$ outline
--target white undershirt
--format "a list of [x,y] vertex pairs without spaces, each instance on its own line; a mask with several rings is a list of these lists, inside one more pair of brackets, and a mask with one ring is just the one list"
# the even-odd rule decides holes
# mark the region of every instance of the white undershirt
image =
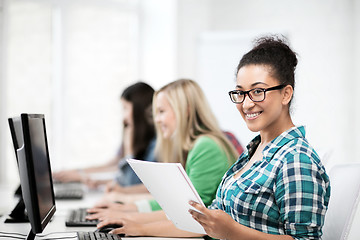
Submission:
[[226,189],[230,186],[240,178],[240,175],[236,177],[235,178],[236,174],[241,170],[239,170],[235,172],[233,176],[226,181],[224,182],[223,189]]

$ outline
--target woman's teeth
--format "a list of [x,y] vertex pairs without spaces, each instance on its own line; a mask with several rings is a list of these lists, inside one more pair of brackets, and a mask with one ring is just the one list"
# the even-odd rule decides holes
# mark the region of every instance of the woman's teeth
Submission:
[[260,116],[260,112],[256,112],[258,113],[252,113],[246,114],[246,117],[249,118],[253,118],[258,116],[259,114]]

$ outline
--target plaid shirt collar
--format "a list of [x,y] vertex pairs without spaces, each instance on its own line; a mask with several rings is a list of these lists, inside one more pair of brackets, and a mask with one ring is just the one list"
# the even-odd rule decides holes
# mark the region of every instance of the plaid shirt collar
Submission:
[[[270,161],[278,150],[288,142],[294,139],[299,138],[305,138],[305,127],[301,126],[297,127],[296,126],[289,129],[278,136],[269,143],[263,150],[263,161]],[[249,157],[252,156],[255,151],[261,140],[261,136],[257,135],[246,147],[247,150],[240,156],[238,160],[233,166],[229,172],[231,174],[239,170],[249,161]]]

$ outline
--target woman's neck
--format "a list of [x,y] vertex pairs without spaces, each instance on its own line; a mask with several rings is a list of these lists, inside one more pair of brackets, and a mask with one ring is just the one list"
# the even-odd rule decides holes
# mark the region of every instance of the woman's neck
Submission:
[[275,125],[271,126],[268,127],[268,128],[261,131],[260,132],[261,140],[260,144],[263,145],[265,144],[266,145],[274,139],[280,135],[284,132],[291,128],[295,126],[293,123],[291,118],[289,114],[287,117],[283,118],[283,120],[282,121],[278,121]]

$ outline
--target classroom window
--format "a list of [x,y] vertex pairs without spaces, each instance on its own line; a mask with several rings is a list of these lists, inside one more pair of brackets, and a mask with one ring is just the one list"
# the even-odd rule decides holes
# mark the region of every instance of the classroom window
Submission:
[[[24,112],[45,114],[51,162],[54,168],[71,167],[98,163],[107,160],[114,155],[121,140],[121,109],[119,97],[124,88],[138,79],[138,2],[127,0],[57,0],[53,1],[35,0],[7,0],[3,4],[4,48],[2,54],[4,73],[5,112],[6,117],[12,117]],[[7,128],[6,147],[6,163],[8,178],[16,178],[16,165],[9,132]]]

